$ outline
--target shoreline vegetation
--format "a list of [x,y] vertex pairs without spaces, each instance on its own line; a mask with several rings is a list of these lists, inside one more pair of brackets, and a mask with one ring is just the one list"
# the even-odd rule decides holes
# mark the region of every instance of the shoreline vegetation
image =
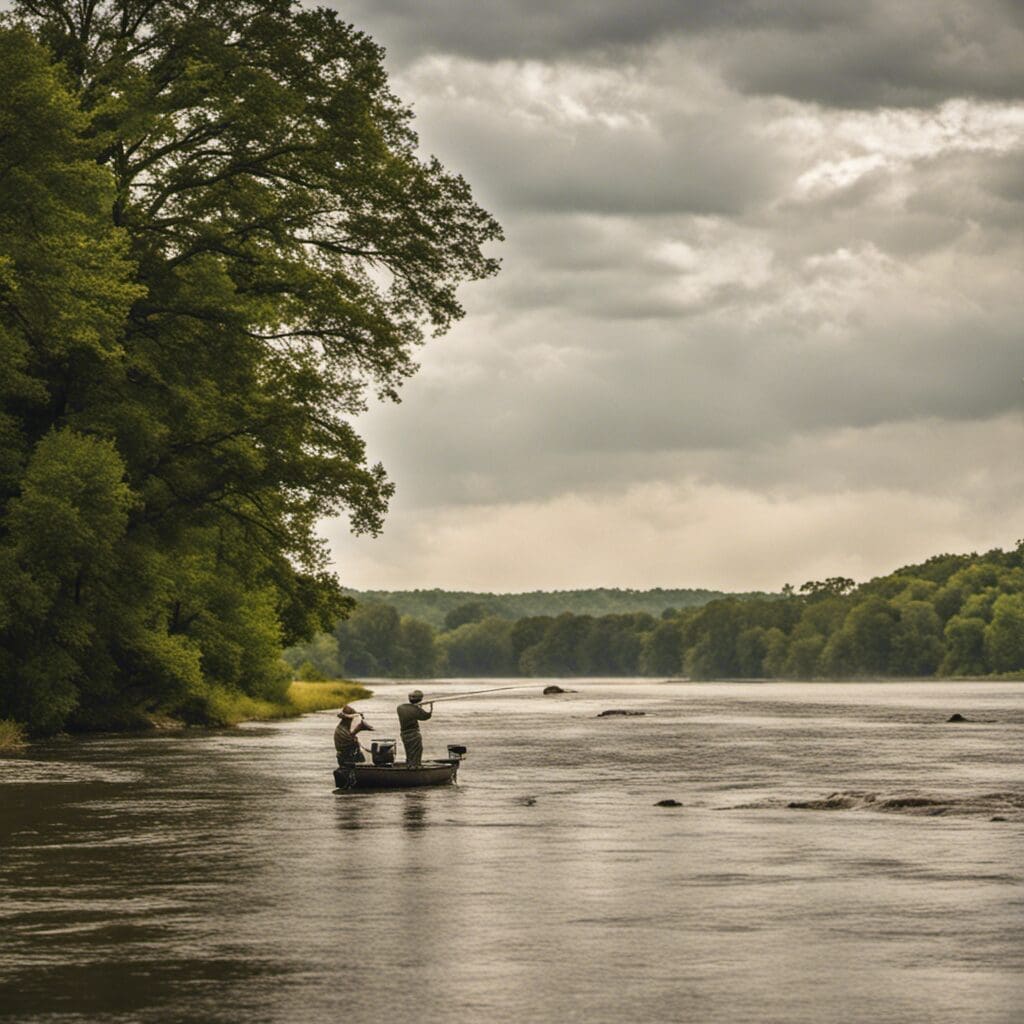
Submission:
[[[237,725],[249,721],[272,721],[294,718],[308,713],[339,708],[350,702],[368,699],[373,692],[359,683],[347,680],[303,681],[299,680],[291,682],[282,700],[276,701],[255,698],[240,692],[219,691],[212,694],[209,705],[210,715],[208,720],[197,725],[168,714],[154,713],[144,718],[145,728],[156,731],[192,728],[212,728]],[[0,719],[0,753],[16,753],[27,748],[30,742],[24,727],[12,720]]]
[[333,627],[352,605],[333,569],[319,523],[343,516],[355,533],[378,534],[395,488],[382,465],[371,463],[352,421],[372,397],[397,401],[423,340],[442,334],[464,315],[458,288],[497,274],[501,226],[475,202],[465,178],[421,154],[410,107],[390,90],[382,48],[328,8],[290,0],[252,0],[242,9],[226,0],[141,4],[129,16],[115,3],[37,3],[15,0],[0,26],[0,117],[5,177],[0,206],[0,719],[18,723],[28,737],[142,728],[165,716],[194,726],[294,714],[319,702],[312,690],[285,699],[295,673],[282,663],[281,651]]
[[204,719],[190,721],[172,714],[153,714],[146,719],[150,727],[158,729],[175,729],[191,727],[206,728],[230,727],[246,722],[284,720],[319,711],[339,708],[352,701],[368,699],[373,692],[358,682],[341,679],[312,681],[298,680],[291,682],[281,699],[277,700],[254,697],[239,691],[216,689],[208,696]]
[[[352,701],[367,699],[373,692],[360,684],[347,680],[296,680],[290,684],[281,700],[272,700],[254,697],[237,691],[215,690],[209,698],[207,721],[198,724],[212,726],[231,726],[250,721],[271,721],[291,718],[318,711],[339,708]],[[184,724],[173,717],[161,720]]]
[[587,590],[519,595],[432,591],[388,592],[384,602],[373,591],[356,597],[356,608],[330,631],[284,653],[297,675],[406,678],[518,677],[547,678],[665,676],[697,680],[764,679],[813,680],[975,678],[1016,680],[1024,677],[1024,540],[1006,551],[997,548],[981,554],[942,554],[861,583],[840,576],[784,587],[780,593],[721,594],[696,590]]
[[0,719],[0,753],[16,752],[25,749],[28,744],[24,728],[17,722],[7,719]]

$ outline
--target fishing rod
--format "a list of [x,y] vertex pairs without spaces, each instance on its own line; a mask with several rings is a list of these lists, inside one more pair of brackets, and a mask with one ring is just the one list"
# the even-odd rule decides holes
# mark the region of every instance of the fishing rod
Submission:
[[529,688],[533,688],[536,684],[521,684],[523,685],[499,687],[464,693],[437,697],[438,698],[425,697],[421,699],[420,704],[430,704],[445,701],[457,700],[478,695],[497,692]]

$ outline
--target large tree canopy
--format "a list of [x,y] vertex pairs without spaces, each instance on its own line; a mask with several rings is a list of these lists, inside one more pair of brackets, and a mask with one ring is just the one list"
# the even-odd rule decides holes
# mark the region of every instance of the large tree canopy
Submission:
[[15,4],[19,24],[0,32],[0,435],[0,638],[3,656],[0,709],[39,730],[127,721],[161,706],[207,717],[212,695],[227,687],[272,697],[283,685],[278,649],[331,624],[345,605],[315,526],[321,517],[347,513],[355,530],[378,531],[392,487],[349,423],[371,394],[394,399],[426,332],[442,332],[462,313],[455,288],[498,269],[481,248],[501,230],[474,202],[465,180],[418,156],[410,112],[389,90],[379,47],[328,10],[302,8],[289,0],[124,0],[120,2],[24,0]]

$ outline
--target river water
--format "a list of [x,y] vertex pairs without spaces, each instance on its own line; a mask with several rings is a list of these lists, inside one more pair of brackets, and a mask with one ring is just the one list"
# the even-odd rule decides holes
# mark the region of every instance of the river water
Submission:
[[[537,687],[441,705],[424,729],[427,757],[458,741],[471,748],[455,788],[373,794],[333,792],[332,712],[222,732],[56,741],[0,761],[0,1018],[28,1022],[555,1022],[714,1022],[1015,1024],[1024,1018],[1024,687],[1013,683],[737,684],[574,681],[579,694],[541,697]],[[395,735],[394,707],[409,684],[381,683],[364,707],[380,735]],[[645,717],[596,717],[610,707],[643,710]],[[428,684],[452,692],[498,683]],[[947,725],[953,711],[974,721]]]

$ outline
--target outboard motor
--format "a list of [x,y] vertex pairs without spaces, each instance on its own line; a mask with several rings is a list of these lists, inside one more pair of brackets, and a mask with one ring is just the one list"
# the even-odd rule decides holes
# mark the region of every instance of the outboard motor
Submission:
[[381,738],[371,741],[371,755],[372,761],[375,766],[384,766],[394,764],[396,759],[397,740]]
[[449,744],[447,748],[448,754],[448,760],[460,762],[468,753],[468,748],[464,745]]

